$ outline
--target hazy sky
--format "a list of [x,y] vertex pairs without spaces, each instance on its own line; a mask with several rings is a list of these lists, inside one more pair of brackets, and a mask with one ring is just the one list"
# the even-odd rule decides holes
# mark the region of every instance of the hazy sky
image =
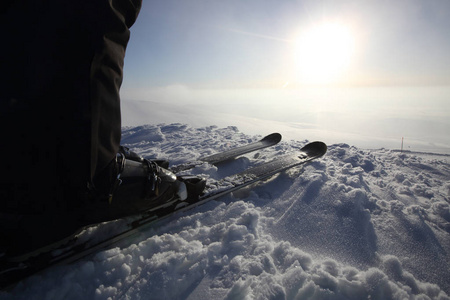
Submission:
[[[370,148],[399,146],[402,136],[410,149],[449,153],[450,107],[450,0],[241,0],[144,0],[143,8],[136,23],[133,27],[125,61],[125,74],[122,90],[123,124],[130,125],[159,122],[181,122],[196,126],[221,125],[238,125],[243,132],[258,133],[279,130],[287,138],[321,140],[329,143],[344,142]],[[140,103],[126,100],[145,100]],[[279,129],[273,129],[277,124],[281,124]]]
[[[277,0],[144,0],[142,10],[136,23],[131,29],[132,33],[126,56],[124,90],[171,86],[185,86],[191,88],[282,88],[308,84],[307,79],[317,77],[319,81],[311,83],[325,83],[359,85],[450,85],[450,0],[369,0],[365,1]],[[326,69],[336,64],[335,69]],[[318,70],[323,73],[312,74]],[[345,53],[339,56],[338,51]]]

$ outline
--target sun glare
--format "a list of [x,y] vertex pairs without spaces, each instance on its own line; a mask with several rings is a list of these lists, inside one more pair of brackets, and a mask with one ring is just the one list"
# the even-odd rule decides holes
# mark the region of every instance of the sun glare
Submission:
[[296,48],[296,56],[298,72],[298,79],[301,84],[327,84],[339,81],[349,65],[354,51],[354,37],[347,27],[338,23],[323,23],[303,32],[298,38]]

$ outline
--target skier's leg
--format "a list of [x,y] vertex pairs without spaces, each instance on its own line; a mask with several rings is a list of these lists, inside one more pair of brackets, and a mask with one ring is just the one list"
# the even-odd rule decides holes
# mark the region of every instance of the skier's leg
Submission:
[[141,5],[141,0],[116,0],[112,1],[99,1],[99,11],[102,15],[102,21],[98,23],[98,35],[93,42],[95,45],[95,52],[92,60],[90,77],[91,121],[91,177],[94,178],[102,172],[115,157],[119,149],[121,134],[121,123],[119,90],[122,82],[125,51],[130,35],[129,29],[135,21]]
[[123,0],[43,1],[26,0],[9,3],[0,21],[8,30],[3,37],[4,45],[1,55],[5,62],[2,66],[0,89],[1,106],[2,150],[6,180],[2,181],[0,188],[1,202],[0,209],[2,213],[0,217],[2,241],[10,246],[13,242],[16,249],[39,246],[74,231],[80,225],[77,213],[82,213],[85,203],[79,200],[86,198],[88,182],[99,175],[115,157],[120,142],[120,107],[118,90],[121,82],[124,51],[129,37],[128,27],[134,22],[140,7],[140,1]]

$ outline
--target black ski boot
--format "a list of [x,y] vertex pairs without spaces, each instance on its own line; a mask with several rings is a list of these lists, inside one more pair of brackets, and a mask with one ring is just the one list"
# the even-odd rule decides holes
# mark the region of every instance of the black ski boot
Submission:
[[189,197],[196,197],[201,194],[205,186],[205,179],[194,176],[185,176],[177,177],[174,173],[163,167],[168,167],[168,162],[163,160],[154,161],[145,159],[125,147],[121,146],[116,158],[110,165],[108,169],[95,184],[93,201],[86,208],[86,213],[83,217],[83,223],[89,224],[101,222],[141,213],[147,211],[152,211],[172,206],[184,201],[188,200]]

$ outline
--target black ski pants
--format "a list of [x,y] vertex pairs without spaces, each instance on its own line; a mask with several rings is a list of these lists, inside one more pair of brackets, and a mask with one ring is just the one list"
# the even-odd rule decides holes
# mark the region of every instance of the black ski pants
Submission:
[[53,218],[64,217],[80,204],[79,200],[86,193],[87,185],[100,174],[115,157],[120,143],[121,123],[119,90],[122,80],[124,55],[130,34],[129,29],[135,21],[141,6],[141,0],[8,0],[2,5],[0,22],[2,30],[0,50],[0,101],[1,155],[0,159],[2,178],[0,185],[0,212],[47,216]]

